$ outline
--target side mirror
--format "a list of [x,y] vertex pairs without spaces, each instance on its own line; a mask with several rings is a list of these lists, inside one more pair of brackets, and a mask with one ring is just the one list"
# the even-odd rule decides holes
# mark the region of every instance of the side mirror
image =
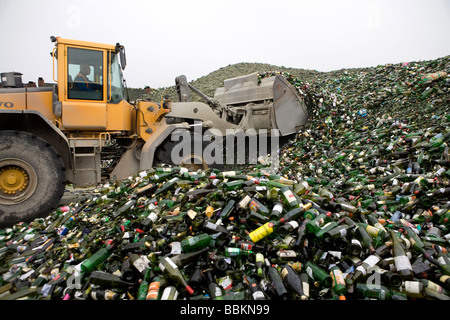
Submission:
[[118,43],[116,45],[116,52],[119,53],[120,57],[120,63],[123,71],[124,69],[125,71],[126,63],[126,59],[125,50],[124,46],[123,46]]

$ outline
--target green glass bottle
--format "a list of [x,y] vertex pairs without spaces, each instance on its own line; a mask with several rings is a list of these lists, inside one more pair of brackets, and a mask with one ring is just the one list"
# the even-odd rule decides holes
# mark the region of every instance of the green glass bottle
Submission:
[[394,259],[395,266],[400,276],[404,279],[412,279],[414,275],[412,268],[411,263],[399,241],[396,235],[394,230],[390,230],[391,239],[393,244],[392,247],[392,252]]
[[370,285],[363,283],[356,283],[356,293],[360,296],[367,298],[375,299],[380,300],[407,300],[407,296],[403,293],[391,290],[387,287],[382,285]]
[[353,276],[353,281],[359,281],[359,279],[365,276],[372,271],[375,266],[381,261],[381,258],[377,255],[374,254],[367,257],[357,266],[355,272]]
[[191,295],[195,292],[194,291],[187,283],[184,277],[178,267],[171,259],[171,258],[166,256],[160,259],[159,262],[158,266],[163,273],[176,282],[184,287],[187,292]]
[[301,272],[299,276],[302,282],[302,287],[304,295],[305,298],[306,296],[306,300],[310,299],[310,286],[309,281],[310,279],[306,272]]
[[307,296],[305,294],[303,290],[303,285],[302,281],[300,277],[293,269],[290,265],[286,264],[281,271],[281,276],[283,280],[283,281],[289,289],[299,296],[301,300],[307,300]]
[[281,218],[283,210],[283,206],[281,202],[276,202],[274,205],[270,214],[269,217],[270,220],[277,220]]
[[238,180],[234,180],[229,182],[225,182],[223,183],[223,187],[226,191],[230,191],[235,190],[242,188],[243,185],[245,181],[240,179]]
[[268,216],[270,213],[269,209],[259,201],[257,199],[253,198],[250,201],[248,207],[249,205],[250,210],[254,211],[261,214],[265,216]]
[[171,260],[179,267],[183,267],[184,266],[188,263],[197,259],[200,259],[202,254],[208,252],[209,248],[210,247],[206,247],[192,252],[187,253],[183,253],[174,255],[171,256]]
[[368,234],[374,238],[379,237],[382,239],[386,238],[386,234],[384,230],[368,224],[366,223],[359,223],[358,221],[357,225],[362,226],[366,230]]
[[299,203],[293,192],[290,187],[286,186],[282,186],[280,190],[281,196],[284,202],[288,208],[295,208],[299,206]]
[[227,203],[223,210],[220,213],[219,218],[223,220],[228,218],[230,216],[234,209],[235,205],[235,200],[231,199],[227,202]]
[[437,261],[439,264],[439,266],[443,274],[448,275],[450,275],[450,259],[448,255],[444,253],[439,245],[435,245],[434,247],[438,255]]
[[264,276],[263,275],[264,257],[263,253],[257,252],[255,256],[255,266],[257,271],[257,275],[260,277]]
[[284,238],[285,237],[299,227],[299,223],[297,221],[293,220],[292,220],[280,226],[277,231],[280,236]]
[[203,233],[192,237],[190,237],[181,241],[181,247],[183,252],[186,253],[193,252],[204,248],[210,245],[212,241],[213,240],[211,235],[206,233]]
[[310,233],[316,234],[320,229],[323,226],[330,221],[330,216],[325,214],[320,214],[312,220],[306,224],[306,230]]
[[337,265],[333,264],[332,263],[329,267],[330,271],[330,275],[332,279],[332,288],[335,293],[340,296],[345,295],[347,292],[346,284],[344,276],[341,270]]
[[113,245],[112,246],[112,241],[111,241],[106,244],[106,246],[102,248],[95,253],[81,264],[81,269],[84,273],[88,273],[92,271],[99,265],[107,259],[111,254]]
[[268,278],[270,282],[272,290],[273,290],[279,299],[287,299],[289,294],[284,284],[281,276],[277,268],[271,266],[269,267],[268,268]]
[[368,249],[372,255],[375,252],[374,241],[372,237],[362,225],[353,223],[355,226],[356,224],[356,233],[359,239],[360,240],[361,240],[364,247]]
[[331,221],[327,223],[320,228],[315,235],[318,239],[323,239],[323,237],[325,233],[330,231],[334,229],[338,226],[338,223],[335,221]]
[[311,278],[312,279],[316,281],[325,287],[330,288],[331,288],[332,283],[332,279],[329,273],[328,273],[311,261],[307,261],[305,264],[305,271]]
[[177,300],[178,296],[178,290],[173,286],[169,286],[165,287],[160,298],[160,300]]
[[304,206],[297,207],[290,210],[280,218],[280,221],[282,224],[288,222],[292,220],[295,220],[300,217],[303,212],[311,207],[311,204],[309,203]]
[[89,278],[89,282],[93,284],[114,289],[126,289],[134,286],[134,283],[130,282],[123,281],[120,277],[114,274],[102,271],[94,271],[90,274]]
[[152,280],[149,285],[147,294],[145,300],[160,300],[163,290],[167,282],[167,280],[165,277],[155,276]]
[[224,293],[220,285],[215,282],[212,274],[211,270],[207,270],[205,274],[208,281],[208,291],[210,296],[212,300],[223,300],[223,297]]
[[244,250],[240,248],[230,247],[226,247],[224,251],[225,251],[225,256],[228,257],[233,257],[247,255],[252,255],[253,253],[253,251],[249,250]]
[[177,184],[177,181],[180,180],[178,177],[175,177],[170,180],[166,182],[159,188],[155,191],[154,196],[158,195],[167,191]]
[[307,210],[306,210],[303,215],[304,219],[307,219],[312,220],[320,214],[320,212],[315,208],[311,208]]
[[139,286],[136,299],[139,300],[146,300],[147,295],[149,287],[149,282],[152,276],[153,272],[154,271],[150,268],[148,268],[147,267],[145,276]]

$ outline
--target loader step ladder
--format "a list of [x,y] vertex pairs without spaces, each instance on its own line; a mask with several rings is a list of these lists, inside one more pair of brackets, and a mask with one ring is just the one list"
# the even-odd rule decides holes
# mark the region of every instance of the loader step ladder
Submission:
[[101,162],[100,160],[102,147],[104,146],[105,141],[98,138],[80,138],[69,138],[70,148],[71,148],[74,161],[74,172],[73,185],[76,187],[82,187],[95,186],[101,182]]

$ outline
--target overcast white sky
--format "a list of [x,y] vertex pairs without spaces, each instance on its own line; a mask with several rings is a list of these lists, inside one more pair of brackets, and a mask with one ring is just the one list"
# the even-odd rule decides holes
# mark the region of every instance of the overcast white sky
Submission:
[[129,87],[140,88],[149,85],[156,88],[174,85],[175,76],[185,74],[189,82],[227,65],[242,62],[257,62],[289,67],[326,71],[344,68],[368,67],[390,63],[436,59],[450,54],[450,0],[444,0],[276,0],[164,0],[159,1],[121,0],[38,0],[0,0],[0,20],[2,30],[0,36],[0,72],[14,71],[23,73],[23,82],[34,81],[42,75],[48,82],[52,82],[52,62],[49,52],[54,48],[49,39],[51,35],[74,39],[113,44],[119,42],[126,47],[127,67],[124,73]]

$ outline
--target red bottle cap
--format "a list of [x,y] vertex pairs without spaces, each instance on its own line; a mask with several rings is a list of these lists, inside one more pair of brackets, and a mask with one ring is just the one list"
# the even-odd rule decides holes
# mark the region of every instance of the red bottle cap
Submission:
[[194,291],[189,285],[187,286],[186,287],[187,292],[191,295],[195,292]]

